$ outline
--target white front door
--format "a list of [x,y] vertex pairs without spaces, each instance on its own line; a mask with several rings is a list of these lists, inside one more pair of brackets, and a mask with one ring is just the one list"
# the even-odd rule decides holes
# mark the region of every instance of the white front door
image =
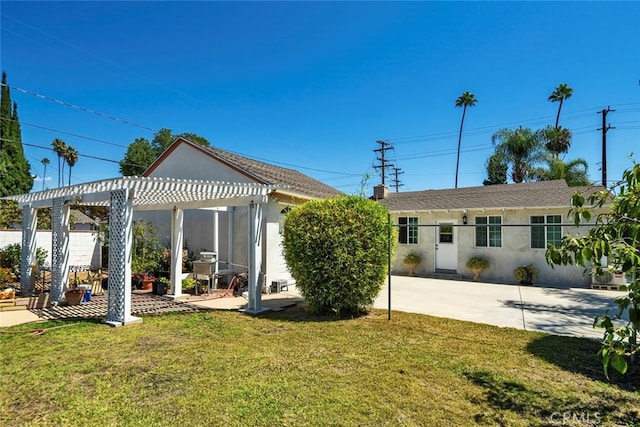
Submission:
[[441,221],[437,221],[435,241],[436,242],[435,253],[435,262],[436,270],[446,270],[457,271],[457,229],[454,225],[458,223],[454,220],[443,220]]

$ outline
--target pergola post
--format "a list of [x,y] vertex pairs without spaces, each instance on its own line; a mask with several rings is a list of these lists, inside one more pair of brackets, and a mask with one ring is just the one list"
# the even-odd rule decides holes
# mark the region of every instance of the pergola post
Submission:
[[248,279],[249,283],[248,300],[248,308],[244,311],[251,314],[257,314],[268,310],[261,307],[262,282],[261,271],[262,249],[262,205],[251,202],[249,206],[248,220],[249,224],[248,249],[249,249],[248,266]]
[[132,244],[133,190],[123,189],[111,190],[110,201],[109,234],[109,266],[108,289],[108,302],[106,323],[113,326],[120,326],[132,323],[141,323],[142,319],[131,315],[131,268]]
[[70,206],[66,204],[64,198],[55,198],[52,202],[52,247],[51,284],[50,299],[53,304],[59,303],[63,298],[64,292],[69,288],[69,230]]
[[[228,223],[227,244],[227,263],[229,269],[234,269],[234,231],[234,217],[235,207],[231,206],[227,208],[227,219]],[[231,282],[233,274],[231,272],[227,277],[227,283]]]
[[37,249],[36,242],[37,220],[37,210],[33,208],[30,203],[22,207],[22,231],[21,262],[20,266],[21,284],[21,293],[26,294],[30,291],[33,278],[32,276],[33,272],[32,265],[36,264],[36,254]]
[[183,241],[183,232],[184,210],[174,207],[172,212],[171,251],[171,286],[173,297],[177,298],[182,296],[182,263]]
[[214,274],[211,285],[214,289],[218,289],[218,281],[219,261],[220,257],[219,248],[219,213],[217,209],[213,211],[213,242],[212,251],[216,253],[216,258]]

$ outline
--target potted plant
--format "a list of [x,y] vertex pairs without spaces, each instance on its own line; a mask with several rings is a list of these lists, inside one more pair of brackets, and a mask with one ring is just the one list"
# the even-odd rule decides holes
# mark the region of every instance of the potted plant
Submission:
[[153,286],[153,294],[158,295],[163,295],[167,294],[169,289],[170,289],[171,283],[170,279],[166,277],[159,277],[154,281]]
[[404,257],[403,262],[407,267],[409,270],[408,276],[415,276],[415,271],[416,267],[420,264],[421,260],[421,257],[412,250],[411,252],[410,252]]
[[78,282],[74,281],[73,285],[65,292],[65,299],[66,303],[70,306],[79,305],[82,301],[85,291],[84,289],[78,287]]
[[152,290],[155,279],[155,276],[145,273],[133,273],[132,276],[132,290]]
[[487,258],[480,256],[474,256],[469,258],[466,264],[467,268],[468,268],[473,272],[474,276],[473,281],[477,281],[481,272],[490,266],[490,262]]
[[131,265],[132,273],[132,289],[152,290],[155,279],[153,274],[159,271],[162,257],[162,248],[158,240],[156,229],[152,223],[141,219],[134,222],[132,232],[133,236],[132,259]]
[[536,268],[531,264],[520,266],[513,270],[514,278],[521,284],[531,285],[536,278],[538,273]]
[[193,293],[197,294],[197,286],[199,286],[199,284],[197,280],[193,278],[184,278],[186,279],[182,279],[182,289],[183,291],[187,291],[189,293]]

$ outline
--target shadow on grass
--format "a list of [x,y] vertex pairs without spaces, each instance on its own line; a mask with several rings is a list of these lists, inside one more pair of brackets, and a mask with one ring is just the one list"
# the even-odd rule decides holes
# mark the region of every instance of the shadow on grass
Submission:
[[303,300],[298,302],[294,305],[290,305],[280,311],[269,311],[259,315],[259,317],[280,321],[301,322],[321,322],[340,321],[363,318],[370,315],[371,311],[357,315],[338,317],[332,314],[313,314],[308,311],[306,303]]
[[619,374],[611,368],[609,372],[610,381],[606,379],[601,363],[601,359],[597,354],[601,344],[597,341],[581,338],[576,338],[547,335],[534,340],[528,344],[527,349],[530,353],[544,360],[557,366],[566,371],[582,375],[592,380],[608,383],[626,391],[637,391],[640,387],[640,365],[630,365],[628,371],[624,376]]
[[578,397],[574,398],[563,396],[557,397],[552,389],[549,392],[538,390],[513,378],[505,377],[486,370],[466,370],[462,374],[467,380],[483,389],[484,399],[474,398],[476,404],[487,403],[496,412],[484,412],[475,414],[475,421],[480,424],[500,425],[505,423],[504,411],[508,411],[520,417],[524,417],[537,425],[557,425],[557,419],[566,413],[583,417],[592,417],[594,422],[598,419],[604,419],[618,423],[635,425],[640,420],[637,413],[631,412],[620,412],[620,398],[615,399],[606,396],[596,399],[588,399],[582,400]]

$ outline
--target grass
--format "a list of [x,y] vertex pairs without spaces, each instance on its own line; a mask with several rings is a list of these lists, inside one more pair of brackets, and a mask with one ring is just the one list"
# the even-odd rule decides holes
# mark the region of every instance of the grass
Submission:
[[[390,323],[382,310],[352,320],[331,320],[311,317],[299,307],[255,318],[234,312],[205,312],[144,317],[144,323],[115,329],[88,320],[36,336],[29,334],[0,334],[0,425],[148,426],[235,425],[272,426],[329,425],[402,425],[406,426],[465,425],[560,425],[563,415],[573,421],[596,420],[602,425],[640,425],[640,370],[635,365],[627,375],[606,382],[595,355],[599,344],[589,340],[562,337],[406,313],[395,313]],[[49,322],[47,326],[59,326],[66,322]],[[33,324],[10,329],[33,329]]]

